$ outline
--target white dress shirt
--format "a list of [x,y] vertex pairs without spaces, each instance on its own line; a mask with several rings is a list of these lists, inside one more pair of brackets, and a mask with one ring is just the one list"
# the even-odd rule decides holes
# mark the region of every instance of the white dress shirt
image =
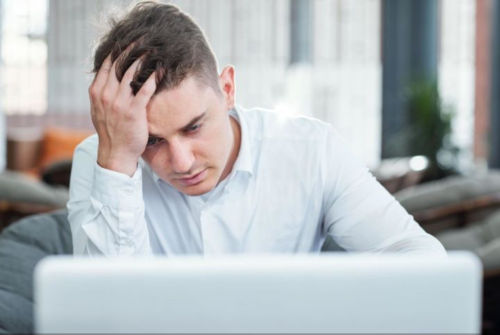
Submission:
[[241,147],[231,173],[210,192],[200,196],[189,196],[180,192],[158,177],[142,159],[133,177],[102,168],[96,163],[98,138],[94,135],[82,142],[76,149],[73,162],[68,209],[75,254],[100,255],[165,254],[169,256],[181,254],[279,253],[319,252],[328,234],[347,251],[381,252],[385,251],[445,254],[444,248],[435,238],[425,232],[390,194],[373,177],[365,166],[349,152],[348,146],[331,126],[318,120],[299,116],[289,116],[259,109],[245,110],[238,107],[230,113],[241,126]]

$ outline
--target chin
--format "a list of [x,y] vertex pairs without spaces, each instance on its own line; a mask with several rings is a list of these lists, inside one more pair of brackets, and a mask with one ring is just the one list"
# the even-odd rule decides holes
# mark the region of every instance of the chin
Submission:
[[189,186],[185,186],[175,187],[177,190],[187,195],[191,196],[195,196],[202,195],[209,192],[210,191],[215,187],[215,184],[210,182],[209,180],[205,180],[195,185]]
[[198,189],[184,188],[182,189],[178,189],[180,192],[190,196],[197,196],[202,195],[207,193],[212,189]]

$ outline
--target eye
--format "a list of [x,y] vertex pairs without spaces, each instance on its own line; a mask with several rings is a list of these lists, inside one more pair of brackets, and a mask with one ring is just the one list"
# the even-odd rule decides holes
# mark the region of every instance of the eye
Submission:
[[150,147],[155,145],[161,142],[162,140],[162,139],[157,137],[151,136],[150,135],[147,142],[147,146]]
[[197,131],[201,126],[201,124],[195,124],[191,126],[187,128],[186,127],[186,132],[191,133]]

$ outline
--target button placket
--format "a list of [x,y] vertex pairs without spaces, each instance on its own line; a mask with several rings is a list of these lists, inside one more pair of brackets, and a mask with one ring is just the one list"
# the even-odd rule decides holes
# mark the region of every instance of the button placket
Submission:
[[199,218],[200,226],[200,231],[203,248],[203,252],[204,254],[206,253],[207,239],[207,229],[208,229],[206,221],[207,221],[206,216],[207,218],[206,206],[200,210]]

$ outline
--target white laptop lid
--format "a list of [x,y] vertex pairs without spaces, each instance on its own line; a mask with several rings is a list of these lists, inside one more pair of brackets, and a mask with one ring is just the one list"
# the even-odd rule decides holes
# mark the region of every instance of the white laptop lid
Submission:
[[35,274],[35,330],[40,333],[106,333],[168,333],[235,332],[256,333],[260,332],[303,333],[325,332],[330,333],[407,333],[480,333],[482,267],[477,258],[469,253],[451,253],[448,258],[432,258],[420,256],[357,254],[333,254],[290,256],[249,256],[210,258],[179,257],[170,259],[162,257],[140,258],[89,258],[55,257],[45,259],[37,267]]

